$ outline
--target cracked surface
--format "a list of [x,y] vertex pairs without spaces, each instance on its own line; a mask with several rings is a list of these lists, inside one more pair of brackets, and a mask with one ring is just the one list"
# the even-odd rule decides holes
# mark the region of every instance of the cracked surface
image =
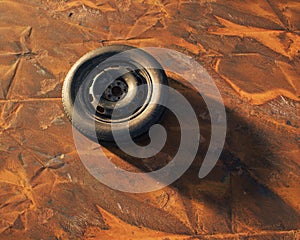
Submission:
[[[300,224],[300,167],[299,150],[300,83],[299,78],[300,64],[300,30],[299,19],[300,5],[298,1],[254,0],[246,4],[242,1],[201,0],[197,1],[152,1],[52,0],[2,0],[0,4],[0,225],[0,239],[207,239],[298,239]],[[72,136],[71,126],[64,113],[61,105],[61,87],[64,78],[70,68],[80,56],[98,47],[117,43],[122,43],[139,47],[153,46],[171,48],[192,56],[207,68],[214,79],[224,99],[228,114],[228,132],[225,148],[216,167],[204,180],[197,179],[197,173],[210,139],[210,123],[208,113],[201,98],[180,79],[170,79],[172,86],[186,96],[193,106],[198,117],[202,138],[197,158],[189,170],[175,183],[159,191],[145,194],[130,194],[114,191],[96,181],[85,169],[77,155]],[[139,160],[128,157],[113,147],[104,150],[116,165],[132,171],[151,171],[167,163],[176,152],[180,133],[175,117],[167,113],[163,123],[168,133],[168,142],[163,151],[153,158]]]

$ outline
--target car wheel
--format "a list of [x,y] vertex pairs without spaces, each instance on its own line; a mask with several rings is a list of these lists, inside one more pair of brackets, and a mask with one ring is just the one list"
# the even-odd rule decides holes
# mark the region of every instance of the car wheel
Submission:
[[162,85],[168,85],[167,77],[161,66],[156,59],[146,52],[140,49],[125,45],[113,45],[100,48],[90,52],[85,55],[76,62],[67,75],[64,82],[62,92],[62,100],[65,112],[74,125],[82,134],[95,141],[114,141],[112,129],[122,132],[127,130],[133,139],[144,134],[149,130],[151,126],[160,120],[164,112],[163,104],[167,98],[166,93],[162,94]]

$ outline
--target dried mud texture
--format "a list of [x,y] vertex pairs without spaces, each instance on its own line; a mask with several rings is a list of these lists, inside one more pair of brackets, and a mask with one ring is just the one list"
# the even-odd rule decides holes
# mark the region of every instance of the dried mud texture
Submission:
[[[173,1],[165,0],[153,1],[51,0],[1,0],[0,5],[0,224],[0,239],[206,239],[299,239],[300,217],[300,151],[299,147],[300,105],[300,5],[298,1],[256,0],[249,2],[233,0],[227,1]],[[170,81],[172,86],[186,96],[193,106],[198,117],[202,138],[196,160],[187,172],[175,183],[159,191],[145,194],[131,194],[114,191],[98,182],[86,171],[78,156],[73,142],[71,126],[62,109],[61,98],[61,88],[63,80],[71,66],[83,54],[98,47],[119,43],[140,47],[150,46],[171,48],[194,57],[210,72],[222,94],[228,114],[228,131],[225,147],[216,167],[205,179],[198,179],[197,174],[210,139],[210,122],[208,112],[200,96],[184,82],[174,76]],[[136,172],[157,169],[170,160],[177,150],[180,129],[172,114],[168,113],[162,123],[168,131],[168,141],[162,152],[153,158],[138,160],[126,156],[113,146],[104,151],[119,166]]]

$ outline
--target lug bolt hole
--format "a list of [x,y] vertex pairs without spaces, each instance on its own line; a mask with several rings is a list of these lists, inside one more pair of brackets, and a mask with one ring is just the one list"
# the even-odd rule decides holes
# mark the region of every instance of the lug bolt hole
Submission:
[[105,111],[105,109],[101,106],[97,106],[96,110],[100,113],[103,114]]

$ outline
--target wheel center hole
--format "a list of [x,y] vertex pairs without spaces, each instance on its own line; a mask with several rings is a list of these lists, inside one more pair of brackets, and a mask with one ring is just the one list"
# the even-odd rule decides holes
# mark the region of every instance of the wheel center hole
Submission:
[[123,89],[122,91],[121,87],[117,86],[115,86],[112,88],[112,92],[113,96],[118,97],[122,95],[123,93]]

